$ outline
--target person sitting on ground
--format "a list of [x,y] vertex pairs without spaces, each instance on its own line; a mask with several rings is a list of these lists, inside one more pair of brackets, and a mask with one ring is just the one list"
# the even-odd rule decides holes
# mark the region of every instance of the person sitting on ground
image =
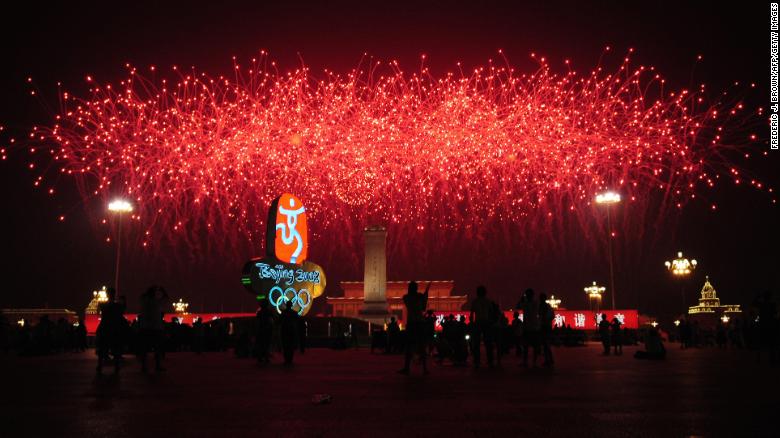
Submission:
[[634,357],[638,359],[661,360],[665,359],[666,351],[657,328],[650,328],[645,338],[645,351],[636,351]]

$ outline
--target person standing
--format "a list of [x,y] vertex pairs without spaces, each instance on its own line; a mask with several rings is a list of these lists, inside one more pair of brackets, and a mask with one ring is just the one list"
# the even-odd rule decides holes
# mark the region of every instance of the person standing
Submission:
[[428,374],[426,355],[426,326],[425,311],[427,307],[428,296],[431,284],[429,281],[424,294],[418,293],[418,284],[413,281],[408,284],[408,293],[402,298],[407,311],[407,320],[405,354],[404,366],[398,373],[409,375],[412,357],[415,352],[419,355],[423,369],[423,374]]
[[102,374],[102,368],[105,362],[109,360],[110,356],[113,356],[115,372],[119,373],[122,356],[123,334],[122,329],[125,323],[124,316],[125,307],[122,303],[115,301],[116,296],[116,292],[114,288],[107,288],[108,301],[100,305],[99,309],[101,317],[99,325],[96,332],[96,338],[98,362],[96,370],[98,374]]
[[525,347],[523,350],[523,366],[528,368],[528,357],[529,349],[533,349],[533,366],[536,367],[536,363],[539,355],[539,336],[540,324],[538,310],[539,312],[539,304],[534,295],[534,290],[530,288],[525,291],[518,308],[523,311],[523,334]]
[[387,336],[386,353],[395,353],[399,351],[398,345],[398,341],[400,336],[400,329],[397,321],[395,317],[391,317],[390,321],[387,327]]
[[155,371],[160,372],[165,371],[161,364],[163,355],[164,341],[164,307],[168,300],[168,295],[164,288],[156,286],[151,286],[147,290],[141,297],[141,311],[139,315],[139,322],[141,342],[141,354],[140,358],[142,366],[142,372],[147,373],[147,368],[146,357],[149,351],[154,351],[155,367]]
[[261,299],[260,306],[256,314],[256,327],[255,346],[257,359],[259,364],[264,365],[270,363],[270,355],[271,343],[273,335],[273,312],[270,306],[268,299]]
[[601,319],[598,325],[599,336],[600,336],[603,347],[603,355],[610,355],[610,324],[607,318],[607,314],[601,314]]
[[546,301],[546,294],[542,293],[539,298],[539,317],[540,327],[539,334],[543,352],[544,358],[543,366],[548,367],[552,366],[554,362],[553,356],[551,348],[552,325],[554,318],[554,312],[551,306]]
[[493,343],[493,326],[496,322],[492,319],[494,303],[486,297],[487,293],[485,286],[478,286],[476,290],[476,298],[471,302],[470,317],[472,324],[471,338],[473,359],[475,368],[480,368],[481,343],[484,342],[488,366],[492,367],[494,358]]
[[513,319],[511,323],[512,334],[513,336],[513,341],[516,351],[516,355],[518,358],[522,356],[523,344],[522,321],[520,318],[520,314],[517,310],[513,314]]
[[287,302],[284,306],[280,318],[280,335],[284,360],[284,365],[289,366],[293,364],[294,353],[298,339],[298,327],[299,315],[292,307],[291,303]]
[[611,343],[613,347],[614,351],[613,350],[614,355],[622,355],[623,350],[622,347],[623,341],[622,336],[622,332],[621,328],[622,324],[618,318],[614,317],[611,323]]

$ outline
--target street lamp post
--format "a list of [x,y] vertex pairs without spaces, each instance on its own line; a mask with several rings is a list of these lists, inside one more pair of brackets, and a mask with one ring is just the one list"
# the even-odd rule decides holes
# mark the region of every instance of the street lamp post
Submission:
[[552,309],[558,309],[559,305],[560,305],[561,301],[560,299],[556,299],[554,294],[552,294],[549,299],[546,300],[546,303],[549,304]]
[[115,269],[115,278],[114,287],[118,297],[119,292],[119,277],[120,267],[121,245],[121,234],[122,214],[132,212],[133,208],[129,201],[118,199],[109,203],[108,210],[116,214],[117,214],[118,227],[117,238],[116,262]]
[[670,261],[666,261],[665,264],[666,268],[676,277],[681,279],[681,295],[683,307],[684,311],[687,306],[685,296],[683,279],[689,276],[697,266],[697,262],[695,259],[689,260],[683,257],[683,253],[680,251],[677,252],[677,258]]
[[590,305],[592,310],[597,314],[599,313],[602,295],[605,291],[605,287],[600,286],[594,281],[591,286],[585,287],[584,290],[588,295]]
[[185,315],[189,312],[187,312],[189,305],[190,304],[186,302],[185,303],[181,297],[178,301],[179,302],[175,302],[171,305],[173,305],[174,312],[181,315]]
[[611,213],[611,205],[621,202],[621,195],[612,191],[606,191],[608,192],[601,193],[596,196],[595,201],[597,204],[606,206],[607,214],[608,242],[608,252],[610,276],[611,298],[612,310],[616,310],[615,299],[616,291],[615,287],[612,242]]

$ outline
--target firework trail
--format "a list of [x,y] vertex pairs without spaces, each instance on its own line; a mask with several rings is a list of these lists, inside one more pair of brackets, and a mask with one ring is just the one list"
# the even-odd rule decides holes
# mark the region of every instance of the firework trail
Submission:
[[[267,206],[283,191],[298,194],[308,207],[314,235],[345,248],[359,248],[362,226],[379,223],[389,226],[391,236],[406,236],[391,243],[391,252],[440,243],[440,248],[461,240],[476,248],[492,240],[557,248],[569,246],[573,232],[585,242],[599,232],[601,218],[592,202],[595,194],[609,188],[620,192],[626,202],[616,219],[622,232],[642,234],[647,225],[682,207],[723,178],[740,183],[740,171],[728,162],[751,139],[740,130],[752,115],[738,102],[709,101],[704,86],[670,92],[664,89],[664,80],[652,67],[632,66],[630,56],[610,73],[598,66],[584,74],[568,65],[557,74],[542,57],[534,73],[518,73],[509,62],[436,77],[423,65],[417,73],[406,73],[395,63],[368,61],[345,76],[329,72],[318,78],[305,67],[281,74],[264,53],[245,67],[235,63],[232,75],[219,77],[173,68],[174,80],[145,78],[131,65],[124,81],[99,84],[88,76],[89,97],[81,98],[61,90],[62,111],[50,126],[34,128],[27,142],[44,171],[33,183],[50,191],[55,181],[74,179],[85,199],[125,197],[134,203],[138,244],[151,250],[166,243],[186,245],[196,251],[259,252]],[[738,143],[725,140],[733,132],[740,136]],[[766,190],[757,180],[749,183]]]

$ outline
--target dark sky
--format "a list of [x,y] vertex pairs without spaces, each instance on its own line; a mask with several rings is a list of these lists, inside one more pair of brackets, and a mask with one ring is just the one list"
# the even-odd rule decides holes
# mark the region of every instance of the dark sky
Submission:
[[[768,74],[768,6],[758,2],[648,2],[634,4],[599,2],[427,2],[423,5],[394,2],[327,3],[316,6],[286,2],[261,3],[197,2],[155,4],[140,2],[48,5],[31,1],[20,10],[4,13],[0,29],[3,59],[0,122],[6,129],[1,142],[51,118],[47,106],[56,107],[56,82],[61,81],[75,91],[87,73],[106,81],[123,77],[125,62],[140,66],[192,65],[216,75],[230,70],[231,56],[250,58],[260,49],[268,49],[281,66],[297,67],[299,53],[315,73],[324,67],[343,72],[355,66],[364,52],[385,60],[396,59],[413,69],[424,52],[434,73],[450,69],[460,60],[467,66],[485,63],[501,48],[518,68],[534,68],[527,55],[532,51],[546,55],[554,62],[567,58],[582,67],[593,66],[607,44],[620,53],[635,47],[638,61],[658,67],[674,88],[687,86],[692,77],[718,91],[736,80],[757,83],[760,91],[752,103],[763,105]],[[92,230],[68,180],[59,185],[63,195],[52,199],[32,187],[32,174],[26,169],[27,153],[17,150],[1,165],[3,282],[0,292],[0,307],[41,306],[84,308],[92,289],[113,279],[114,251]],[[715,215],[699,204],[686,209],[676,226],[658,232],[669,237],[647,247],[649,264],[617,275],[623,307],[640,306],[640,310],[666,317],[681,309],[679,287],[670,281],[661,264],[679,248],[701,259],[702,265],[688,285],[690,305],[707,272],[726,302],[749,303],[757,290],[778,287],[777,265],[777,210],[761,192],[723,187],[713,194],[721,208]],[[456,279],[459,292],[466,292],[482,282],[506,303],[514,301],[522,287],[556,291],[570,308],[585,306],[583,287],[604,264],[578,258],[563,258],[548,264],[477,272],[442,264],[422,273],[391,257],[393,279],[421,276]],[[154,282],[166,285],[176,295],[192,301],[194,308],[250,310],[253,301],[237,281],[241,261],[214,260],[203,266],[161,262],[128,252],[122,285],[132,304],[144,286]],[[776,182],[777,153],[754,163],[750,169],[770,182]],[[332,268],[332,280],[361,278],[362,266]],[[25,78],[32,76],[42,93],[41,99],[30,98]],[[69,211],[68,222],[56,221],[58,211]],[[706,59],[694,69],[694,60],[699,53]],[[755,144],[753,150],[764,151],[766,144]],[[767,129],[757,129],[764,139]]]

